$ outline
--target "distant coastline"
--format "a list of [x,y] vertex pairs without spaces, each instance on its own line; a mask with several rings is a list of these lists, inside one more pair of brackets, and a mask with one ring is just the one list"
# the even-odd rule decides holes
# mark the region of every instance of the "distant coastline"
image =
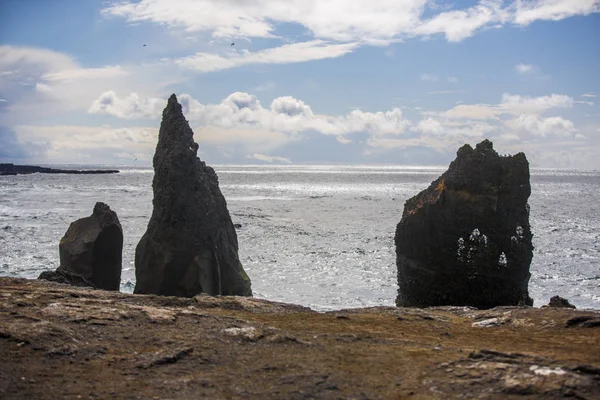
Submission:
[[103,170],[81,170],[59,169],[28,165],[15,165],[11,163],[0,163],[0,176],[26,174],[40,173],[51,174],[104,174],[119,173],[119,170],[113,170],[109,169]]

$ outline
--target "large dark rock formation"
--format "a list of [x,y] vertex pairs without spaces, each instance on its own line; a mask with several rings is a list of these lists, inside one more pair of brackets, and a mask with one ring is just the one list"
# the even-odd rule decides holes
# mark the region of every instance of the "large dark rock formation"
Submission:
[[38,278],[42,279],[71,284],[75,286],[92,286],[100,289],[111,290],[119,290],[122,266],[123,232],[116,213],[105,203],[97,202],[91,216],[77,220],[71,224],[59,244],[60,266],[55,272],[45,271]]
[[193,139],[193,133],[182,112],[182,107],[177,101],[176,96],[172,94],[164,111],[156,150],[153,161],[155,173],[153,183],[154,197],[153,202],[154,208],[147,230],[138,244],[135,257],[136,275],[135,293],[147,293],[180,296],[192,296],[199,293],[252,296],[251,283],[239,260],[237,235],[224,198],[220,190],[216,172],[197,157],[198,146]]
[[71,170],[50,168],[37,166],[23,165],[15,165],[11,163],[0,163],[0,175],[7,175],[30,174],[36,173],[55,174],[107,174],[118,173],[118,170]]
[[531,192],[528,161],[522,152],[512,156],[498,156],[490,141],[484,140],[474,148],[466,144],[458,150],[457,157],[450,165],[448,170],[425,190],[406,202],[402,218],[397,227],[395,236],[399,289],[396,301],[398,306],[468,305],[483,308],[505,305],[533,304],[528,295],[529,270],[533,249],[529,218],[528,198]]

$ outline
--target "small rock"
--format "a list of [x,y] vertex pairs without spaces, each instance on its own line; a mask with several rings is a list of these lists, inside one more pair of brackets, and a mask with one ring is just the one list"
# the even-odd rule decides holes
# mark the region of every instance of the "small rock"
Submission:
[[566,374],[566,371],[558,367],[553,369],[553,368],[534,365],[530,366],[529,370],[533,372],[537,375],[545,376],[556,375],[562,375]]
[[476,328],[487,327],[492,327],[499,326],[503,325],[506,321],[504,318],[500,318],[496,317],[497,318],[492,318],[473,323],[472,322],[472,327],[478,327]]
[[171,364],[176,362],[180,360],[189,354],[193,351],[193,347],[180,347],[182,348],[169,349],[163,350],[155,353],[145,359],[137,364],[137,368],[149,368],[153,366],[167,364]]
[[241,328],[237,327],[229,328],[222,330],[225,335],[235,337],[239,337],[253,341],[260,339],[263,335],[261,331],[254,327],[243,327]]
[[574,326],[590,328],[595,327],[600,327],[600,317],[586,316],[577,316],[579,317],[574,317],[567,320],[565,326],[568,327],[574,327]]
[[575,309],[577,308],[573,305],[566,299],[559,296],[553,296],[550,300],[548,305],[547,305],[543,307],[564,308],[570,308]]

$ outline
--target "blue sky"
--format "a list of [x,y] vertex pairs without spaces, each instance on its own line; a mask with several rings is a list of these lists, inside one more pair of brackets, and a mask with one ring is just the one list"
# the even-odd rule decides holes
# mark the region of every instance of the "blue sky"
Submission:
[[461,145],[491,139],[500,153],[525,152],[533,167],[600,169],[600,5],[600,0],[378,0],[287,0],[143,0],[133,1],[61,0],[0,0],[0,161],[23,163],[100,163],[113,164],[150,163],[155,148],[162,110],[170,93],[177,93],[200,147],[199,156],[210,164],[295,163],[401,164],[446,165]]

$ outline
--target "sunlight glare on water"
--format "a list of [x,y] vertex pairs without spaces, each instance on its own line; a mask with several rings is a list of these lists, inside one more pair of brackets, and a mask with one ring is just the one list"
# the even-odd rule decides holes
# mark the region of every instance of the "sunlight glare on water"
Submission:
[[[257,297],[305,305],[320,310],[383,305],[393,305],[397,289],[396,279],[394,233],[406,200],[425,188],[444,171],[444,167],[356,166],[323,165],[303,166],[224,166],[215,166],[234,223],[241,224],[238,234],[241,260],[252,281],[253,291]],[[135,247],[145,230],[152,211],[152,169],[120,167],[121,173],[113,175],[23,175],[0,178],[0,275],[36,278],[41,271],[58,267],[58,243],[72,221],[90,214],[96,201],[103,201],[118,213],[124,232],[122,291],[131,292],[135,284],[134,257]],[[535,245],[530,292],[537,306],[546,304],[551,296],[562,295],[579,307],[600,309],[600,171],[532,170],[531,220]]]

